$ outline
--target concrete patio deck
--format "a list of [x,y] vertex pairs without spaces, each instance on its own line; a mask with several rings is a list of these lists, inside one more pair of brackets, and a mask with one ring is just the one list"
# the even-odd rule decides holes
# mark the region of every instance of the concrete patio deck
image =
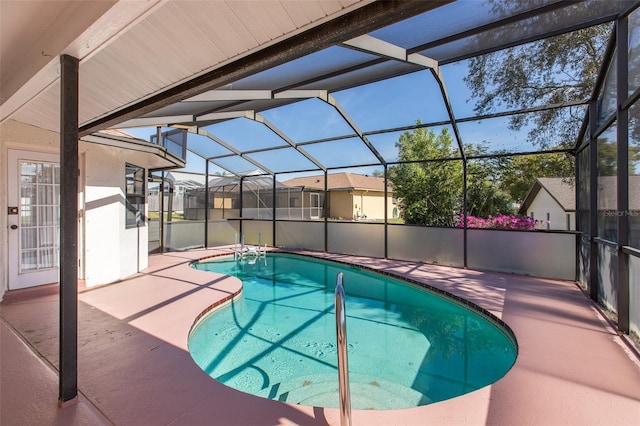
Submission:
[[[58,321],[58,286],[49,286],[8,292],[0,306],[0,425],[190,425],[339,425],[339,410],[301,406],[263,399],[234,390],[211,379],[194,364],[187,350],[187,334],[196,316],[210,305],[239,291],[242,285],[237,279],[192,269],[188,262],[228,250],[220,248],[149,256],[149,268],[131,279],[94,289],[83,290],[79,296],[78,371],[79,399],[59,409],[57,405]],[[315,253],[321,257],[361,264],[421,281],[464,298],[490,311],[511,326],[519,342],[519,356],[513,368],[498,383],[451,400],[411,409],[382,411],[354,410],[352,425],[640,425],[640,362],[574,283],[400,261]]]

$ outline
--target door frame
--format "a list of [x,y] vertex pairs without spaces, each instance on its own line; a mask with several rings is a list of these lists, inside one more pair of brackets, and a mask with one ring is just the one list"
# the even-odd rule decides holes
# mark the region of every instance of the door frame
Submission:
[[[39,271],[20,273],[20,218],[19,214],[20,202],[19,161],[29,161],[60,164],[59,154],[55,153],[23,150],[17,149],[8,149],[7,154],[7,203],[9,209],[7,219],[7,256],[8,276],[7,289],[11,290],[59,282],[59,266]],[[12,208],[16,208],[15,214]],[[17,229],[11,229],[14,225]]]
[[[310,218],[313,219],[319,219],[320,217],[321,210],[320,201],[320,193],[310,192],[309,205]],[[313,205],[316,204],[315,206]]]

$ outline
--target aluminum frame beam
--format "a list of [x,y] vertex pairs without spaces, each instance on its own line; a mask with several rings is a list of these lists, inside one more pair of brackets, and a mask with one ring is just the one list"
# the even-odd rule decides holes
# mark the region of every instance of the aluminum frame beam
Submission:
[[[188,132],[204,136],[208,138],[222,146],[230,151],[237,156],[249,162],[261,170],[272,176],[274,175],[274,172],[260,163],[254,160],[221,139],[214,135],[210,133],[206,130],[198,127],[193,127],[189,129],[188,128]],[[229,171],[234,175],[239,176],[238,172],[231,171],[214,161],[210,157],[204,160],[210,161],[217,166]]]
[[441,0],[436,2],[416,0],[389,0],[382,2],[372,2],[344,15],[335,18],[225,65],[200,75],[141,101],[125,107],[106,116],[85,123],[79,130],[80,137],[150,113],[161,108],[237,81],[243,78],[274,67],[309,54],[337,44],[349,39],[378,29],[410,17],[435,9],[454,0]]

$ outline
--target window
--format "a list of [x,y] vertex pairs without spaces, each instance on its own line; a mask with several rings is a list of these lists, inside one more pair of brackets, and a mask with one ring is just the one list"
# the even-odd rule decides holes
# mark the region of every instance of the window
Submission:
[[145,176],[144,169],[139,167],[127,164],[125,168],[125,192],[126,204],[125,208],[126,212],[126,228],[143,226],[145,222],[145,215],[144,217],[146,199],[145,198]]

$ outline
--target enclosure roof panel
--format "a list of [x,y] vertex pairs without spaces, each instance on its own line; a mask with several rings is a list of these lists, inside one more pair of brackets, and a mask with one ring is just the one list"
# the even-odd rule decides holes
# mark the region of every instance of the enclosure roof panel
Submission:
[[[214,136],[228,141],[229,157],[215,159],[214,165],[237,175],[257,168],[266,173],[274,171],[250,158],[253,152],[291,147],[320,169],[381,164],[393,158],[388,141],[383,141],[384,152],[377,152],[375,132],[399,132],[419,121],[437,126],[450,126],[460,149],[465,136],[458,131],[456,111],[450,104],[460,105],[459,79],[453,78],[455,85],[446,85],[453,68],[444,65],[609,21],[639,4],[637,0],[583,1],[536,0],[507,2],[495,0],[419,1],[389,1],[351,0],[294,2],[286,1],[261,2],[168,0],[143,2],[118,1],[102,13],[95,7],[86,10],[85,28],[67,47],[44,53],[53,57],[27,83],[1,100],[0,120],[13,119],[56,132],[59,126],[59,53],[69,54],[80,59],[80,135],[84,136],[108,128],[128,128],[146,126],[208,127]],[[306,138],[295,128],[296,103],[335,107],[342,121],[329,131],[323,130],[321,119],[304,125],[314,131]],[[214,133],[216,126],[243,116],[245,127],[224,138]],[[53,35],[65,21],[64,13],[79,13],[80,4],[70,2],[47,30]],[[201,156],[219,155],[220,148],[210,149],[200,140],[191,151]],[[3,25],[2,40],[19,39],[21,28],[10,26],[10,35]],[[3,7],[3,21],[24,12]],[[2,64],[8,64],[15,49],[2,49]],[[276,128],[258,128],[265,116]],[[286,110],[289,121],[272,118]],[[407,93],[393,88],[401,80]]]

